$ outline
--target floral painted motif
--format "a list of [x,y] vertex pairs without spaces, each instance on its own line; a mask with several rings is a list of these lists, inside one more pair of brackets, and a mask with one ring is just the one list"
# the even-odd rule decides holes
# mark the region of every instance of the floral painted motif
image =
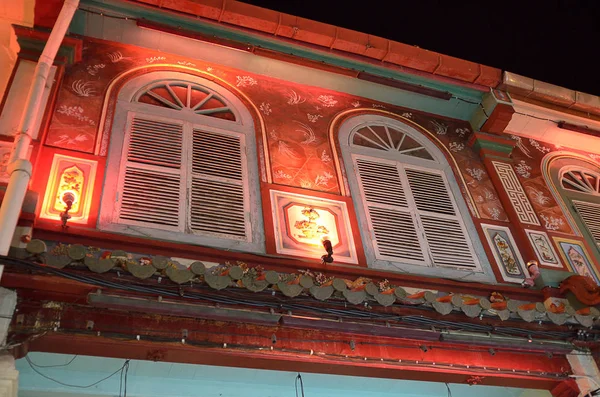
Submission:
[[383,105],[377,104],[372,104],[372,107],[376,109],[378,108],[382,109],[386,109],[387,108]]
[[546,153],[550,152],[550,149],[542,145],[537,141],[533,139],[529,139],[529,141],[532,147],[536,148],[538,150],[542,153]]
[[258,84],[257,80],[250,76],[236,76],[236,86],[242,88],[252,86],[254,86]]
[[521,137],[515,135],[511,135],[511,138],[516,141],[516,147],[519,148],[522,153],[529,158],[533,158],[530,151],[525,145],[523,142]]
[[312,128],[309,126],[301,122],[294,120],[295,124],[296,123],[301,127],[295,131],[303,133],[305,138],[301,143],[301,144],[306,145],[316,142],[316,136]]
[[464,143],[460,142],[450,142],[449,144],[449,148],[451,151],[456,153],[457,152],[462,151],[465,147]]
[[331,107],[335,106],[338,102],[332,95],[318,95],[320,96],[316,99],[321,103],[322,106],[327,107]]
[[466,170],[469,175],[474,179],[478,181],[480,181],[482,180],[484,175],[485,175],[485,171],[483,169],[479,168],[467,168]]
[[162,56],[156,56],[152,57],[148,57],[146,58],[146,62],[150,64],[161,61],[165,61],[166,59],[166,57]]
[[71,88],[75,94],[81,97],[89,97],[93,96],[96,92],[94,88],[92,86],[93,82],[85,82],[82,80],[76,80],[71,84]]
[[193,62],[183,61],[177,61],[177,64],[184,66],[187,66],[196,67],[196,64],[192,63]]
[[129,60],[132,58],[123,56],[123,55],[120,51],[116,51],[108,54],[108,58],[110,59],[111,63],[117,63],[125,60]]
[[456,127],[455,132],[461,138],[466,136],[469,132],[470,131],[466,128],[457,128]]
[[539,190],[531,189],[530,191],[530,195],[533,201],[542,206],[546,205],[547,204],[551,201],[549,197],[545,196],[544,192]]
[[290,90],[287,94],[287,104],[290,105],[296,105],[304,103],[306,99],[297,94],[295,90]]
[[527,164],[524,160],[522,160],[517,164],[515,166],[515,170],[517,174],[524,178],[528,178],[532,175],[531,174],[532,167]]
[[331,158],[328,154],[326,150],[323,150],[321,154],[320,158],[322,162],[327,163],[331,162]]
[[66,115],[66,116],[75,118],[80,121],[87,123],[92,126],[96,126],[96,122],[83,114],[85,110],[79,106],[74,106],[68,107],[65,105],[61,105],[58,110],[56,110],[57,113]]
[[352,106],[356,108],[359,107],[360,107],[361,103],[358,101],[353,101],[351,104]]
[[499,209],[496,207],[494,207],[489,210],[490,217],[494,220],[499,220],[500,218],[501,213]]
[[408,112],[404,112],[400,115],[403,117],[408,119],[412,119],[413,115],[412,113]]
[[552,216],[548,216],[544,214],[540,214],[540,216],[545,223],[544,227],[548,230],[554,231],[560,229],[561,226],[564,225],[564,220],[561,218],[557,218]]
[[307,116],[308,120],[312,123],[316,123],[319,119],[320,118],[324,117],[323,116],[319,114],[308,114],[307,112]]
[[448,125],[447,125],[444,123],[439,122],[435,120],[431,120],[430,122],[432,125],[436,134],[439,135],[444,135],[447,133]]
[[270,104],[266,102],[262,102],[259,108],[263,114],[267,116],[271,114],[272,112],[271,106]]
[[501,259],[507,272],[511,275],[520,275],[521,271],[518,266],[514,253],[511,248],[507,240],[498,233],[496,233],[493,237],[494,242],[498,250]]
[[57,141],[52,142],[53,145],[63,145],[72,146],[76,145],[81,142],[87,141],[88,137],[87,136],[83,134],[79,134],[73,138],[72,138],[68,135],[64,134],[66,135],[61,135]]
[[288,174],[281,170],[277,170],[274,174],[274,178],[279,179],[284,179],[288,180],[292,179],[292,176]]
[[97,64],[95,65],[88,65],[86,69],[89,74],[93,76],[95,76],[99,71],[99,70],[104,68],[105,66],[105,64]]

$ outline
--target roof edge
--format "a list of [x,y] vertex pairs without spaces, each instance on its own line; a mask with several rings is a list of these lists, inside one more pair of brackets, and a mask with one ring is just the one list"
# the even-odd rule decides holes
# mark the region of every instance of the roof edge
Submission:
[[596,116],[600,116],[600,97],[595,95],[585,93],[569,89],[524,76],[519,75],[513,72],[505,71],[503,75],[502,83],[497,87],[500,89],[516,95],[526,101],[534,101],[540,104],[549,104],[556,109],[556,107],[565,110],[576,111],[585,113],[589,118],[591,113]]

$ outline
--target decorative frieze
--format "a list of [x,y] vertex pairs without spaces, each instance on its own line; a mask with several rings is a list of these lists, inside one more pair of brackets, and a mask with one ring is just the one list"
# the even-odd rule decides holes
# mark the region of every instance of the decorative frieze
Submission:
[[495,161],[491,161],[499,177],[503,187],[506,192],[511,203],[521,223],[535,225],[541,225],[526,194],[522,186],[519,181],[517,176],[511,165],[506,163]]

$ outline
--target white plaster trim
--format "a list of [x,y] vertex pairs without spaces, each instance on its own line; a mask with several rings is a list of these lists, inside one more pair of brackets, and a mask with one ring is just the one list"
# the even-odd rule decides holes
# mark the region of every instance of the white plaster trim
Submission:
[[527,138],[530,138],[557,145],[586,151],[600,153],[600,142],[598,138],[593,136],[564,129],[559,128],[556,122],[563,121],[575,125],[586,127],[600,131],[600,122],[550,109],[513,99],[515,113],[504,132]]

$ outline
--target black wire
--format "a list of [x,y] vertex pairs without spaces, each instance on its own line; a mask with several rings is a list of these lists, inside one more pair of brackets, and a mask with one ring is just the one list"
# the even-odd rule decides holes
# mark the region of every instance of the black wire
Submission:
[[42,365],[36,364],[31,361],[31,364],[38,368],[45,368],[62,367],[70,365],[78,356],[79,355],[74,355],[69,362],[65,364],[55,365]]
[[445,383],[445,384],[447,388],[448,393],[448,397],[452,397],[452,393],[451,391],[448,383]]
[[31,368],[38,374],[43,377],[58,384],[68,387],[79,388],[84,388],[82,389],[90,388],[106,380],[107,380],[115,375],[125,367],[129,362],[129,360],[126,360],[122,367],[106,377],[98,381],[86,386],[68,384],[57,380],[42,373],[37,369],[35,367],[32,363],[28,356],[25,356],[26,360]]
[[[317,307],[307,304],[293,304],[281,299],[277,302],[253,302],[246,299],[239,294],[240,298],[213,295],[194,292],[188,292],[183,296],[188,299],[203,300],[215,303],[235,305],[241,305],[282,310],[294,310],[331,315],[339,318],[390,321],[398,321],[401,317],[394,315],[375,313],[349,307],[343,302],[330,301],[330,305],[346,308],[342,309]],[[401,319],[402,323],[411,325],[462,330],[470,330],[484,332],[492,332],[499,335],[516,335],[548,336],[561,339],[567,339],[574,336],[574,332],[542,331],[527,330],[511,327],[495,327],[470,323],[461,323],[429,318],[422,316],[403,316]],[[46,266],[42,267],[28,261],[2,257],[0,260],[4,263],[28,268],[34,271],[41,271],[85,283],[119,290],[123,290],[181,298],[179,291],[171,291],[164,287],[144,286],[118,283],[79,274],[73,274],[64,270]]]
[[122,397],[122,393],[123,379],[123,368],[121,368],[120,378],[120,382],[119,397]]
[[298,381],[300,381],[301,392],[301,396],[304,397],[304,393],[302,377],[301,376],[299,372],[295,380],[296,397],[298,397]]
[[129,361],[127,361],[126,364],[125,371],[124,388],[124,397],[128,396],[127,395],[127,383],[128,377]]

